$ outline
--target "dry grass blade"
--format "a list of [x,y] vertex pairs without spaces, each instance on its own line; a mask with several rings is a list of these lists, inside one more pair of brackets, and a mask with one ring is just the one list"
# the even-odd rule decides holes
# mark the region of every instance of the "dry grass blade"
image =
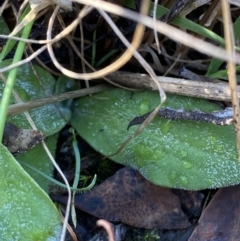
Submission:
[[[60,240],[63,241],[65,240],[67,226],[68,224],[68,219],[70,214],[71,200],[71,192],[69,184],[65,176],[63,174],[63,179],[66,184],[68,192],[68,199],[66,207],[66,211],[65,218],[63,223],[63,227]],[[54,10],[52,16],[49,21],[49,26],[47,36],[48,34],[48,40],[49,38],[50,40],[49,35],[51,36],[51,33],[49,33],[49,29],[51,31],[52,29],[53,21],[55,18],[60,8],[58,5]],[[60,168],[58,166],[57,170],[60,174],[62,173]],[[48,45],[47,46],[48,48]]]
[[154,2],[153,17],[154,23],[153,27],[154,35],[155,40],[157,49],[159,54],[160,54],[161,50],[160,52],[160,45],[158,37],[157,32],[155,29],[156,22],[157,18],[157,7],[158,1],[156,0]]
[[[120,59],[106,68],[105,69],[109,68],[109,67],[114,65],[119,68],[123,65],[122,58],[126,53],[126,57],[130,57],[129,54],[134,55],[141,65],[149,74],[152,78],[154,82],[158,87],[158,89],[160,96],[160,103],[147,119],[140,126],[133,135],[129,137],[126,141],[123,142],[116,152],[115,152],[110,156],[115,155],[121,151],[129,142],[143,131],[146,127],[154,118],[164,102],[166,98],[166,97],[165,93],[157,80],[157,78],[154,72],[150,66],[140,54],[136,51],[135,51],[137,44],[140,44],[141,42],[143,32],[142,31],[142,24],[138,23],[135,31],[133,39],[131,45],[115,25],[105,12],[99,9],[99,11],[102,15],[108,22],[109,24],[122,41],[126,46],[128,50],[124,53]],[[146,6],[142,5],[141,10],[141,14],[146,14],[148,10],[148,6]],[[120,64],[118,64],[119,60],[121,60]]]
[[5,0],[1,7],[0,8],[0,16],[2,16],[3,11],[8,8],[9,4],[8,0]]
[[240,6],[240,1],[238,0],[228,0],[229,3],[237,6]]
[[10,70],[17,67],[27,63],[34,59],[37,56],[44,51],[47,47],[45,45],[43,46],[33,53],[33,54],[26,58],[20,61],[10,65],[6,67],[0,69],[0,73],[2,73]]
[[[101,70],[92,73],[80,74],[68,70],[63,67],[57,60],[53,52],[52,46],[50,42],[51,40],[51,36],[52,28],[56,13],[52,17],[49,22],[49,27],[47,33],[47,39],[49,42],[47,45],[48,51],[51,58],[56,67],[63,73],[68,76],[73,78],[80,79],[90,80],[96,78],[102,77],[106,75],[115,71],[125,64],[132,56],[134,54],[137,58],[141,64],[141,65],[145,67],[152,78],[156,79],[156,76],[154,72],[143,58],[135,51],[141,43],[142,38],[145,28],[144,24],[138,21],[131,45],[124,37],[121,32],[117,32],[119,31],[114,24],[107,14],[99,8],[98,10],[101,14],[108,22],[112,28],[120,37],[121,34],[121,39],[127,47],[127,49],[124,53],[118,60]],[[166,100],[166,96],[164,92],[157,81],[154,82],[159,86],[160,100],[160,104],[153,112],[143,123],[133,135],[122,144],[115,154],[122,150],[127,143],[143,131],[146,126],[152,121],[156,114],[159,110],[162,104]],[[141,16],[147,15],[149,6],[146,1],[144,4],[142,4],[140,12]],[[56,8],[54,12],[57,12]]]
[[[234,62],[230,60],[228,62],[228,70],[229,84],[231,95],[233,111],[235,123],[235,128],[237,139],[238,156],[240,161],[240,113],[239,100],[237,94],[237,88],[236,71],[236,67]],[[235,44],[234,43],[234,37],[232,25],[230,7],[228,2],[224,0],[222,0],[222,12],[224,23],[224,32],[226,43],[226,49],[228,53],[229,57],[231,55],[233,59],[235,55],[236,54],[234,48]]]
[[41,11],[41,10],[46,8],[47,6],[48,8],[49,3],[43,1],[42,4],[40,4],[33,8],[32,9],[25,17],[15,28],[11,33],[9,36],[13,36],[15,35],[30,22],[35,19],[39,11]]
[[189,1],[193,3],[189,3],[189,4],[181,13],[182,16],[185,16],[191,12],[195,9],[199,7],[200,6],[204,5],[209,2],[211,1],[209,0],[200,0],[196,1]]
[[[52,26],[54,19],[50,22],[48,32],[48,36],[47,40],[50,42],[47,45],[49,53],[53,62],[58,69],[63,73],[68,76],[72,78],[89,80],[94,79],[105,76],[117,70],[127,62],[132,56],[134,52],[139,46],[141,42],[142,37],[145,28],[143,24],[140,22],[137,24],[135,33],[131,45],[119,59],[115,62],[101,70],[92,73],[88,73],[82,74],[76,73],[65,68],[58,62],[54,54],[52,49],[52,45],[50,44],[51,38],[51,34]],[[147,14],[148,10],[148,6],[146,6],[146,8],[143,13]],[[101,12],[102,16],[105,13]],[[101,8],[99,8],[99,11],[101,11]],[[117,7],[115,4],[114,7],[116,6]],[[105,18],[107,18],[106,15]]]
[[[177,42],[180,42],[185,45],[199,51],[200,52],[220,59],[227,60],[231,60],[236,63],[240,64],[240,55],[236,54],[234,57],[230,55],[223,49],[200,39],[184,32],[178,29],[160,21],[156,21],[156,30],[160,33],[164,35]],[[77,0],[77,2],[84,4],[90,4],[96,8],[100,8],[104,10],[127,18],[141,23],[150,28],[154,25],[154,20],[150,17],[142,15],[140,16],[136,13],[130,10],[126,9],[125,8],[123,12],[123,8],[105,1],[81,0]],[[83,79],[87,78],[91,78],[90,74],[86,75],[82,75]]]

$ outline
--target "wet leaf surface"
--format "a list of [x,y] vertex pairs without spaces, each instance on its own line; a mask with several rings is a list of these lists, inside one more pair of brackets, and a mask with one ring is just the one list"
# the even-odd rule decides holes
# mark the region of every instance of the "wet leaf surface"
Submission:
[[[75,207],[85,211],[99,218],[103,218],[112,221],[119,221],[137,227],[153,229],[153,228],[162,229],[172,229],[185,228],[191,225],[186,216],[181,209],[181,204],[179,199],[176,195],[172,193],[170,189],[157,186],[144,179],[138,172],[128,167],[120,170],[113,176],[109,178],[100,185],[95,187],[89,192],[76,195],[75,202]],[[55,195],[57,196],[53,196],[53,200],[65,204],[67,200],[66,196]]]
[[[39,99],[59,93],[64,90],[69,91],[68,86],[64,85],[63,81],[56,81],[62,83],[56,83],[55,78],[51,74],[47,72],[42,68],[38,66],[34,65],[34,71],[28,63],[18,67],[18,73],[16,77],[16,81],[14,87],[14,89],[18,95],[22,102],[27,102],[33,100]],[[69,107],[65,101],[60,103],[52,104],[45,105],[28,111],[35,124],[38,130],[42,131],[45,136],[49,136],[57,132],[63,128],[66,124],[70,117],[71,113]],[[20,128],[25,129],[31,129],[30,125],[27,120],[25,115],[23,113],[8,117],[7,121],[15,125]],[[13,60],[9,59],[3,61],[0,66],[3,67],[9,66]],[[5,86],[4,84],[0,84],[0,94],[2,94]],[[11,104],[15,104],[16,102],[15,98],[11,98]],[[72,88],[72,84],[73,83],[69,82],[70,89]],[[37,79],[36,75],[41,77],[38,78]]]
[[50,240],[54,241],[59,240],[59,238],[62,226],[58,211],[44,191],[37,184],[23,169],[6,148],[0,143],[0,166],[1,164],[0,173],[1,178],[0,187],[0,197],[1,195],[0,204],[0,240],[4,241],[17,240],[31,241],[35,240],[42,241]]
[[[192,190],[221,187],[238,184],[240,180],[240,166],[237,156],[235,141],[234,126],[220,126],[199,121],[173,120],[156,117],[142,133],[129,142],[121,152],[110,157],[113,160],[126,166],[130,166],[136,169],[147,179],[153,183],[162,186]],[[128,124],[134,117],[139,116],[150,111],[159,104],[159,97],[158,93],[149,91],[133,92],[117,89],[94,95],[99,98],[86,97],[81,98],[75,102],[71,123],[80,135],[83,138],[94,148],[103,155],[108,156],[116,152],[121,145],[130,137],[131,137],[139,126],[133,126],[127,131]],[[201,110],[202,112],[209,113],[219,110],[219,107],[214,104],[202,99],[193,98],[174,95],[168,95],[167,101],[164,103],[165,107],[186,111]]]
[[240,186],[239,185],[220,189],[213,198],[200,219],[197,226],[192,235],[189,241],[239,241],[240,233],[240,220],[239,216],[240,210],[240,202],[239,204],[240,196]]

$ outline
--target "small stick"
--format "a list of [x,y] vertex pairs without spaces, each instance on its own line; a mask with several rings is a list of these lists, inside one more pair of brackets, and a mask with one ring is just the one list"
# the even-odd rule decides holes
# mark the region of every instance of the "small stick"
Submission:
[[[231,101],[231,94],[228,83],[221,82],[219,81],[214,83],[210,82],[197,81],[193,80],[189,80],[177,78],[165,77],[159,76],[158,80],[163,89],[168,93],[188,96],[214,100],[225,101]],[[158,90],[157,86],[151,79],[147,74],[138,74],[126,72],[116,72],[107,76],[111,81],[120,84],[124,86],[138,89],[151,90],[157,91]],[[240,86],[236,87],[237,93],[237,97],[240,98]]]
[[99,85],[90,88],[77,90],[76,91],[72,91],[61,94],[31,101],[27,102],[21,102],[9,106],[7,115],[9,116],[18,114],[19,113],[35,108],[40,107],[44,105],[51,104],[69,99],[77,98],[96,93],[101,92],[105,90],[112,88],[107,85]]

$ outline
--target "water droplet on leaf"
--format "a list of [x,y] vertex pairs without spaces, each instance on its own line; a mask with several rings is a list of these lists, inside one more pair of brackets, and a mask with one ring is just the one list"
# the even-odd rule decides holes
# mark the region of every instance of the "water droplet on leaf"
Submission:
[[189,183],[188,178],[184,176],[180,176],[180,184],[181,182],[182,186],[187,187],[188,183]]
[[183,163],[184,168],[188,169],[192,168],[193,164],[192,166],[192,163],[185,161]]
[[177,172],[176,171],[172,171],[170,174],[170,178],[173,180],[175,180],[177,176]]
[[175,125],[174,121],[168,120],[162,120],[163,123],[161,125],[161,130],[163,135],[168,133],[174,126]]
[[151,109],[151,103],[147,100],[142,100],[139,104],[138,108],[138,112],[141,116],[142,115],[150,111]]
[[180,153],[180,155],[178,156],[182,157],[186,157],[188,154],[187,150],[181,150]]

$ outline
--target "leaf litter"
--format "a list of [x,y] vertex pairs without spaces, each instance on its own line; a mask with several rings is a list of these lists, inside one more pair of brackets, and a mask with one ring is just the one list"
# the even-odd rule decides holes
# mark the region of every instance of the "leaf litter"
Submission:
[[[218,236],[217,235],[215,239],[214,235],[211,237],[210,238],[211,240],[226,240],[224,239],[223,239],[224,237],[224,235],[222,235],[221,231]],[[191,207],[191,202],[186,202],[185,204],[185,208],[189,206],[190,205]],[[168,192],[163,192],[165,196],[166,194],[167,198],[169,194],[168,193]],[[170,192],[175,192],[175,193],[178,191],[174,190],[176,191],[169,189],[167,189],[172,191]],[[182,202],[181,201],[181,206],[184,206]],[[86,193],[87,196],[87,194],[90,195],[90,193]],[[176,204],[178,208],[180,206]],[[149,194],[147,191],[146,194]],[[162,189],[166,189],[168,188],[164,188]],[[171,194],[170,197],[172,198]],[[163,240],[162,237],[161,240]],[[179,238],[178,241],[180,240]],[[150,194],[149,196],[151,196]],[[180,196],[182,196],[181,194]],[[171,200],[170,198],[169,200]],[[223,238],[221,238],[222,236]]]
[[228,187],[220,189],[218,191],[211,201],[210,203],[203,213],[189,241],[207,241],[205,240],[214,241],[239,241],[240,231],[240,217],[239,219],[240,206],[239,202],[240,198],[240,186],[238,185],[236,186]]
[[[194,200],[199,200],[193,192],[183,191],[188,200],[181,203],[181,199],[171,189],[158,186],[151,183],[144,178],[136,171],[128,167],[126,167],[121,169],[101,184],[95,187],[89,192],[79,194],[75,196],[75,207],[99,218],[105,219],[112,222],[121,222],[135,227],[149,229],[182,229],[191,226],[187,216],[182,210],[181,206],[193,213],[192,211],[200,208],[202,204]],[[53,200],[63,204],[67,203],[67,197],[62,195],[52,195]]]

